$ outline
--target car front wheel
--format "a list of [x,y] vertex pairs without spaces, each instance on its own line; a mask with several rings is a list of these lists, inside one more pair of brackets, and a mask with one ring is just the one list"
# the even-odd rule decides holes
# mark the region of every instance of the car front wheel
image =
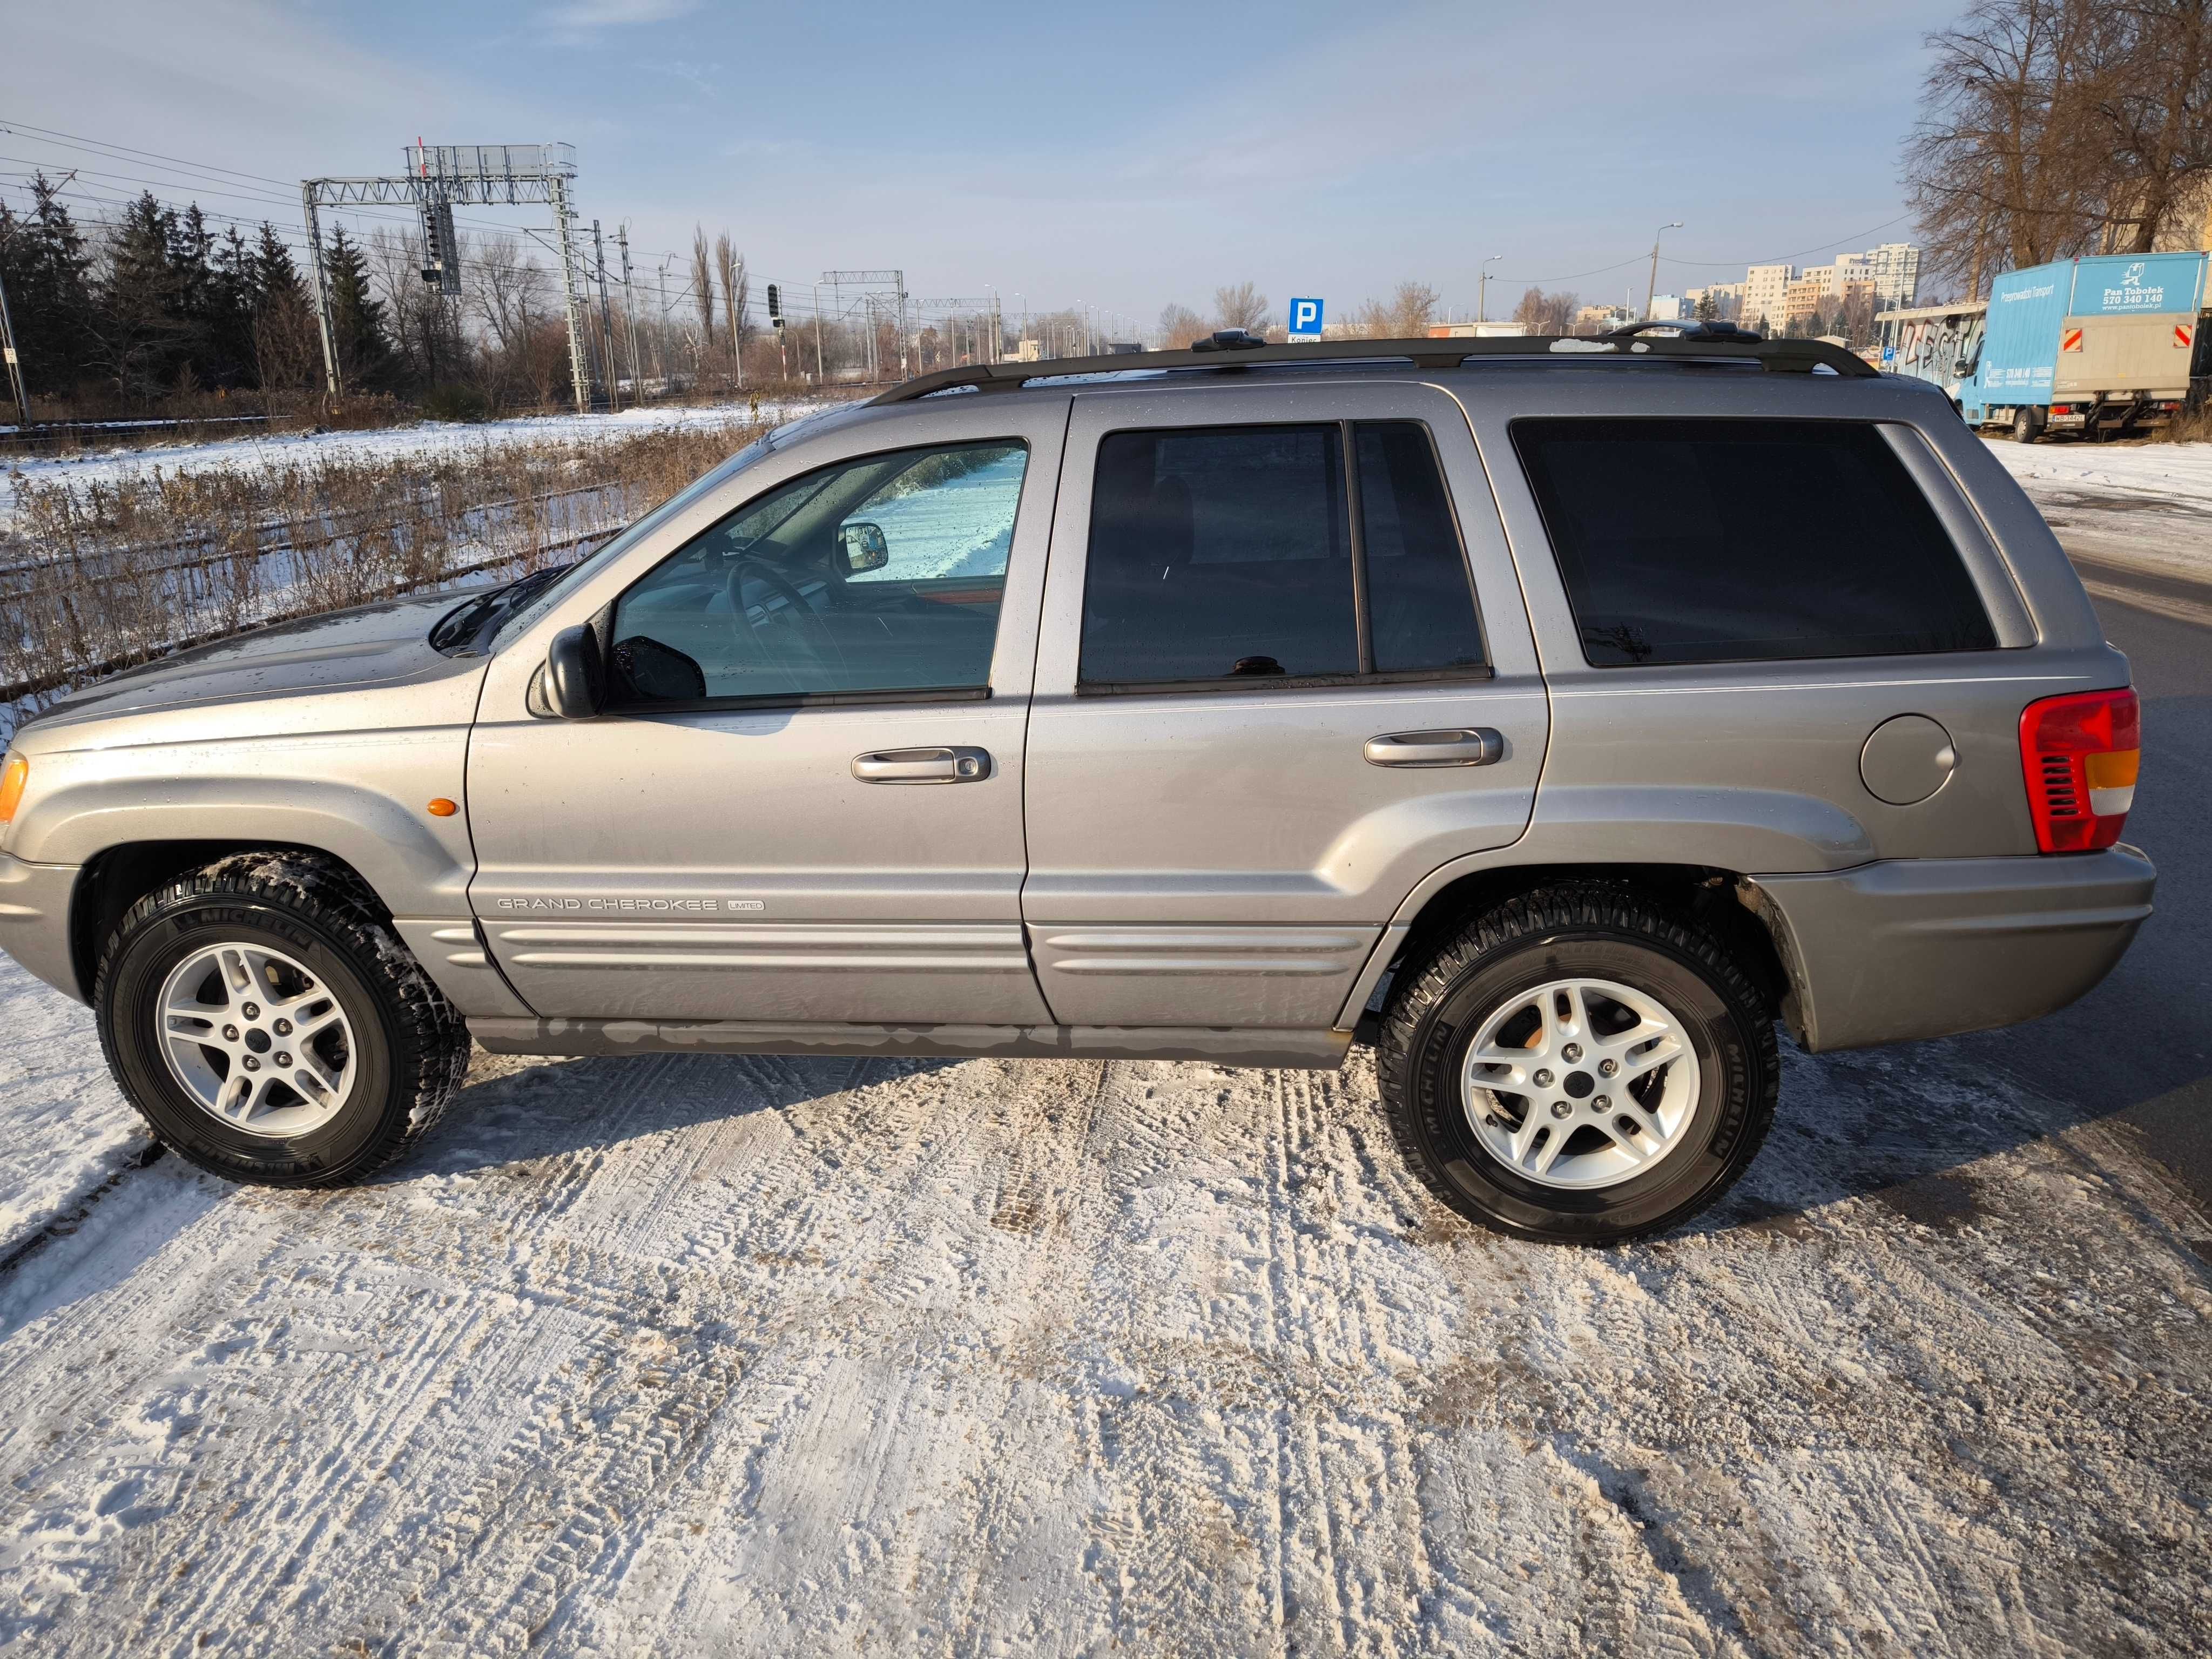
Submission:
[[1613,1243],[1675,1226],[1717,1200],[1751,1162],[1771,1121],[1778,1085],[1773,1023],[1752,981],[1717,937],[1625,888],[1588,884],[1540,890],[1481,915],[1443,946],[1395,997],[1382,1030],[1378,1061],[1385,1109],[1410,1165],[1436,1195],[1474,1221],[1524,1238],[1597,1244]]
[[234,854],[143,897],[125,915],[104,951],[94,1000],[103,1047],[119,1085],[164,1144],[196,1165],[233,1180],[283,1186],[334,1186],[362,1178],[397,1155],[434,1119],[464,1077],[471,1048],[465,1024],[391,931],[368,889],[345,867],[305,853],[274,852]]

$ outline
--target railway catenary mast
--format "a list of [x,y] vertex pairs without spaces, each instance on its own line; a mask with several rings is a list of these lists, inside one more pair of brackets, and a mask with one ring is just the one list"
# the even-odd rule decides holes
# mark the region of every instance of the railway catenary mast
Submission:
[[320,210],[360,204],[411,204],[422,217],[426,250],[433,258],[424,274],[447,293],[459,291],[459,264],[452,230],[454,207],[546,204],[551,209],[550,244],[560,262],[572,379],[577,409],[586,411],[604,392],[598,387],[585,341],[583,259],[576,241],[573,189],[577,173],[574,146],[562,143],[516,145],[427,145],[418,143],[405,149],[406,172],[398,176],[310,179],[302,182],[303,216],[308,244],[307,275],[323,350],[326,391],[334,397],[343,391],[319,227]]

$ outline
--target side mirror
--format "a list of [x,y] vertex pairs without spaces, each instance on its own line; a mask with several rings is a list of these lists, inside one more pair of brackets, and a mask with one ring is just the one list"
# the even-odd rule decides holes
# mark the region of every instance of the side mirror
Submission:
[[841,526],[837,532],[839,556],[843,572],[848,576],[882,568],[889,562],[888,542],[881,527],[873,522],[856,521]]
[[602,658],[594,632],[590,627],[579,625],[560,631],[550,642],[544,681],[547,700],[556,714],[565,719],[585,719],[598,714],[605,701],[605,675]]

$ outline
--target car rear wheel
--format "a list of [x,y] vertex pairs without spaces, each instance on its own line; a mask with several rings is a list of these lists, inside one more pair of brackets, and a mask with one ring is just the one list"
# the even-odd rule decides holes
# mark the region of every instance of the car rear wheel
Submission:
[[1474,1221],[1525,1238],[1598,1244],[1614,1243],[1677,1225],[1718,1200],[1753,1158],[1772,1119],[1778,1078],[1772,1020],[1753,982],[1716,936],[1623,887],[1577,884],[1539,891],[1482,915],[1443,945],[1395,997],[1382,1030],[1377,1059],[1386,1111],[1412,1168],[1438,1198]]
[[465,1025],[394,935],[368,888],[343,866],[307,854],[274,852],[233,855],[143,897],[125,915],[104,951],[94,1001],[104,1050],[120,1086],[165,1145],[199,1167],[234,1180],[283,1186],[332,1186],[359,1179],[395,1157],[433,1121],[464,1076],[471,1048]]
[[2024,406],[2014,410],[2012,420],[2011,435],[2014,441],[2022,443],[2034,443],[2044,432],[2045,423],[2042,411],[2036,407]]

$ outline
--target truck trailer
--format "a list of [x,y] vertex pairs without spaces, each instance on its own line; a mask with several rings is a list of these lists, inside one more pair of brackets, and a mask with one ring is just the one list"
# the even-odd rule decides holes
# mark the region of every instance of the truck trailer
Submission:
[[2006,273],[1993,282],[1978,350],[1961,362],[1955,398],[1962,416],[1971,426],[2005,426],[2021,441],[2032,441],[2046,431],[2072,430],[2102,440],[2166,424],[2203,392],[2211,367],[2205,329],[2207,254],[2200,252],[2086,257]]

